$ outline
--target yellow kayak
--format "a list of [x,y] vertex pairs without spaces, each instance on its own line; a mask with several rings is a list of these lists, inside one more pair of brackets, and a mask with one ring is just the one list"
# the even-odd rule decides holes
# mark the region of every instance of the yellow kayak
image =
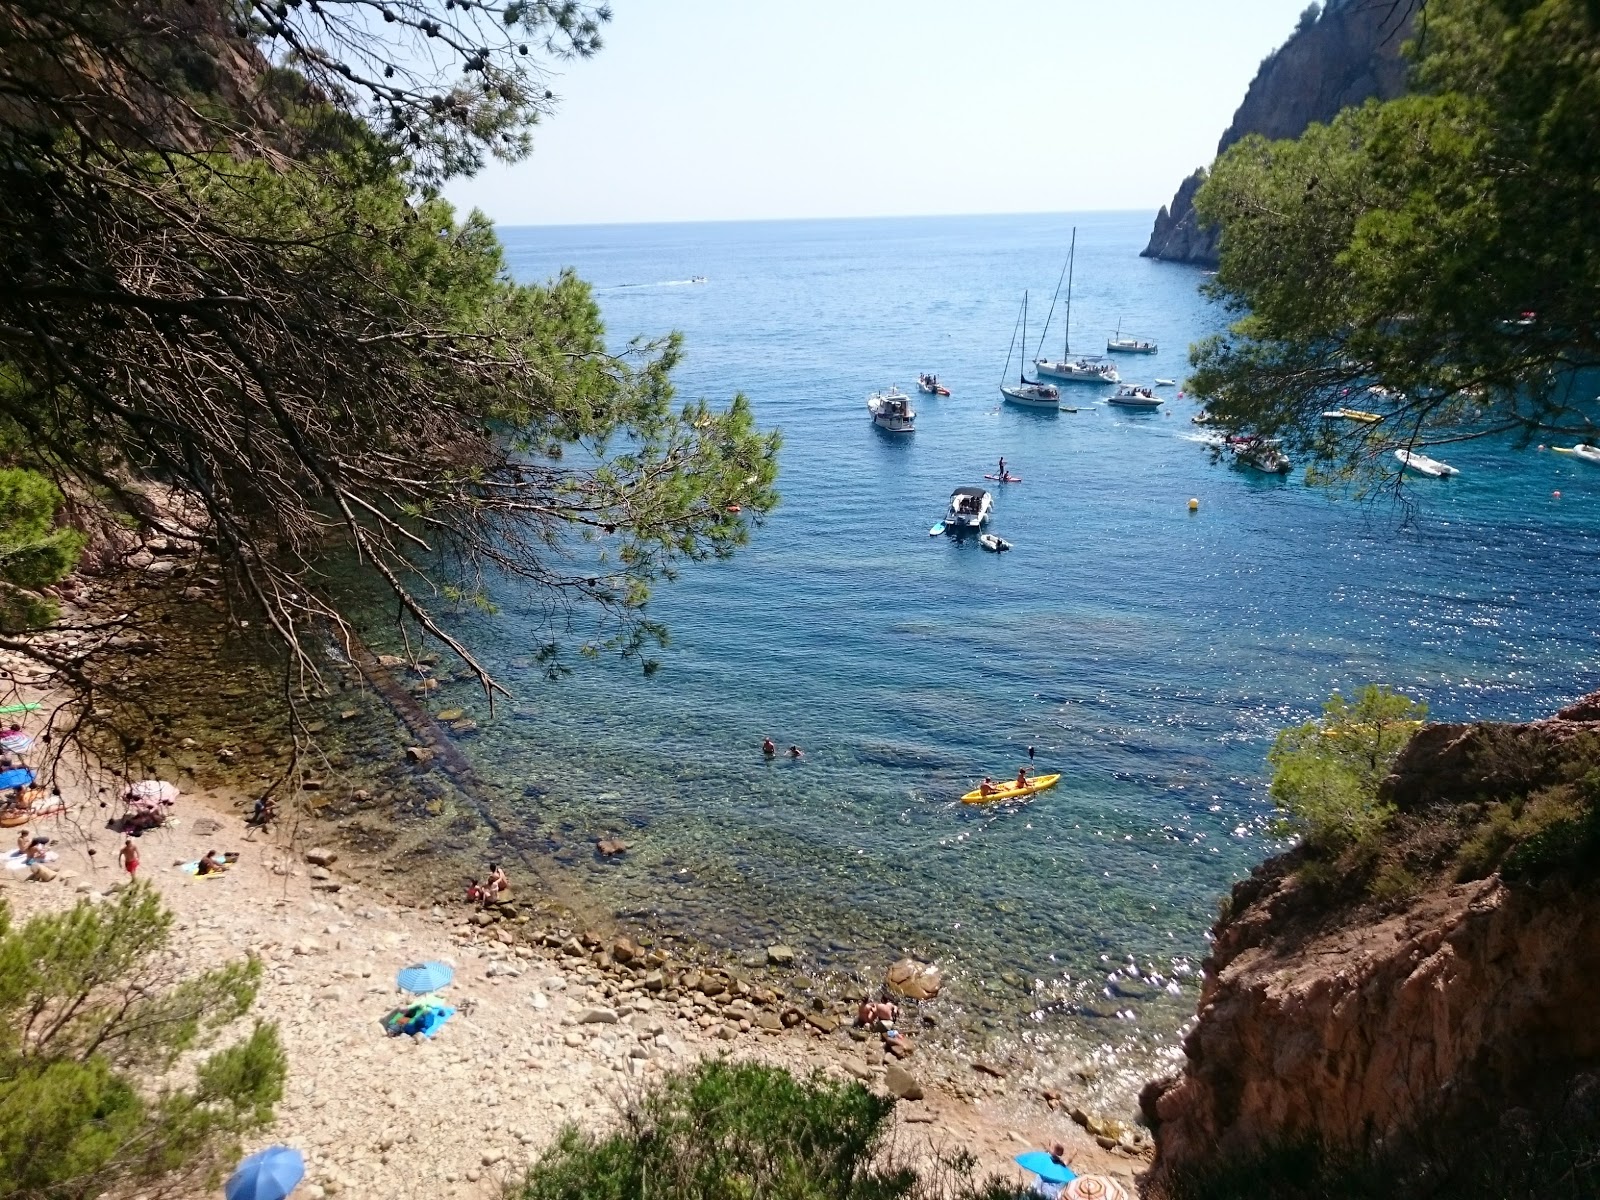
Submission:
[[961,797],[964,803],[973,804],[994,803],[1026,797],[1055,786],[1061,777],[1058,773],[1037,776],[1025,786],[1019,788],[1014,781],[996,788],[986,795],[979,789],[968,792]]

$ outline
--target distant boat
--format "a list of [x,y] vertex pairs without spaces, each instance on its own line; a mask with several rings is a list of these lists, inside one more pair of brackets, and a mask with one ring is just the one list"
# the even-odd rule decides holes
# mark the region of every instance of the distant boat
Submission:
[[1361,410],[1342,408],[1322,412],[1321,417],[1325,419],[1342,419],[1367,424],[1379,423],[1384,419],[1382,415]]
[[1569,448],[1551,447],[1558,453],[1566,454],[1600,466],[1600,447],[1582,443]]
[[1442,461],[1409,449],[1396,449],[1395,456],[1405,467],[1430,478],[1446,478],[1460,474],[1458,469]]
[[958,488],[952,493],[947,513],[943,521],[944,531],[956,533],[978,532],[990,518],[993,502],[989,492],[979,487],[968,486]]
[[704,275],[695,275],[690,278],[689,282],[692,284],[703,284],[708,282],[708,278]]
[[1107,404],[1133,408],[1153,409],[1165,403],[1162,397],[1156,396],[1150,388],[1124,383],[1119,385],[1115,394],[1106,399]]
[[911,398],[895,386],[882,393],[875,393],[868,396],[866,404],[875,426],[891,433],[909,433],[914,431],[915,413],[911,404]]
[[[1063,267],[1067,286],[1066,309],[1064,327],[1064,352],[1060,360],[1052,360],[1036,356],[1034,366],[1038,375],[1066,382],[1100,385],[1116,384],[1121,381],[1114,365],[1097,356],[1079,356],[1075,359],[1070,350],[1070,312],[1075,256],[1075,241],[1076,231],[1074,226],[1067,264]],[[1053,297],[1051,309],[1041,333],[1041,349],[1055,302]],[[1059,295],[1060,281],[1058,280],[1057,294]]]
[[1155,386],[1175,386],[1176,381],[1172,379],[1162,378],[1157,378],[1154,382]]
[[1270,439],[1252,435],[1236,435],[1228,438],[1225,444],[1239,465],[1267,474],[1288,474],[1292,469],[1292,463],[1281,449],[1279,439]]
[[1107,342],[1107,352],[1146,354],[1156,354],[1159,346],[1153,341],[1138,338],[1131,335],[1124,337],[1120,334],[1120,325]]
[[[1024,407],[1060,410],[1058,389],[1039,380],[1028,380],[1024,370],[1019,370],[1019,382],[1015,385],[1002,385],[1000,389],[1005,401]],[[1021,315],[1022,329],[1022,341],[1025,355],[1027,307],[1028,296],[1025,290]],[[1005,369],[1009,370],[1009,352]]]
[[918,380],[919,390],[925,393],[948,397],[951,393],[949,389],[940,383],[936,375],[924,373],[919,375]]

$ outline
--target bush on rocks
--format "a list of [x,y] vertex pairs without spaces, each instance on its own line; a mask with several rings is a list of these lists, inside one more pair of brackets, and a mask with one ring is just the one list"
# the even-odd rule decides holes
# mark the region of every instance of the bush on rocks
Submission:
[[818,1075],[803,1080],[778,1067],[714,1060],[669,1078],[625,1111],[621,1128],[601,1138],[569,1127],[551,1149],[505,1192],[509,1200],[717,1200],[996,1200],[1015,1197],[1016,1187],[1000,1179],[974,1180],[974,1160],[962,1154],[942,1159],[934,1173],[920,1176],[884,1146],[896,1100],[875,1095],[856,1082],[839,1083]]

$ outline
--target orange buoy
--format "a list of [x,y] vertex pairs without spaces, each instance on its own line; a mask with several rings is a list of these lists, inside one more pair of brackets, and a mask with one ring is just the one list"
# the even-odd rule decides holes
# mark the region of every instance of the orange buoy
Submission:
[[1199,507],[1199,502],[1198,498],[1190,498],[1187,507],[1189,512],[1193,513],[1198,511]]

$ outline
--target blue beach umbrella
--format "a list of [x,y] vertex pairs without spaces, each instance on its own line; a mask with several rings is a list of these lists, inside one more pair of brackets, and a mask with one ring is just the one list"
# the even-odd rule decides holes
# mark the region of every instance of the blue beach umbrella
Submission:
[[1055,1183],[1066,1183],[1076,1179],[1076,1174],[1070,1168],[1058,1162],[1046,1151],[1031,1151],[1017,1156],[1015,1160],[1024,1169],[1037,1175],[1046,1182]]
[[444,963],[433,961],[408,966],[401,970],[396,977],[397,986],[406,992],[423,993],[435,991],[448,985],[453,980],[454,970]]
[[35,777],[33,772],[26,768],[16,768],[0,772],[0,791],[9,790],[31,785],[34,781]]
[[299,1150],[280,1145],[267,1148],[244,1159],[225,1185],[226,1200],[284,1200],[304,1177],[304,1158]]

